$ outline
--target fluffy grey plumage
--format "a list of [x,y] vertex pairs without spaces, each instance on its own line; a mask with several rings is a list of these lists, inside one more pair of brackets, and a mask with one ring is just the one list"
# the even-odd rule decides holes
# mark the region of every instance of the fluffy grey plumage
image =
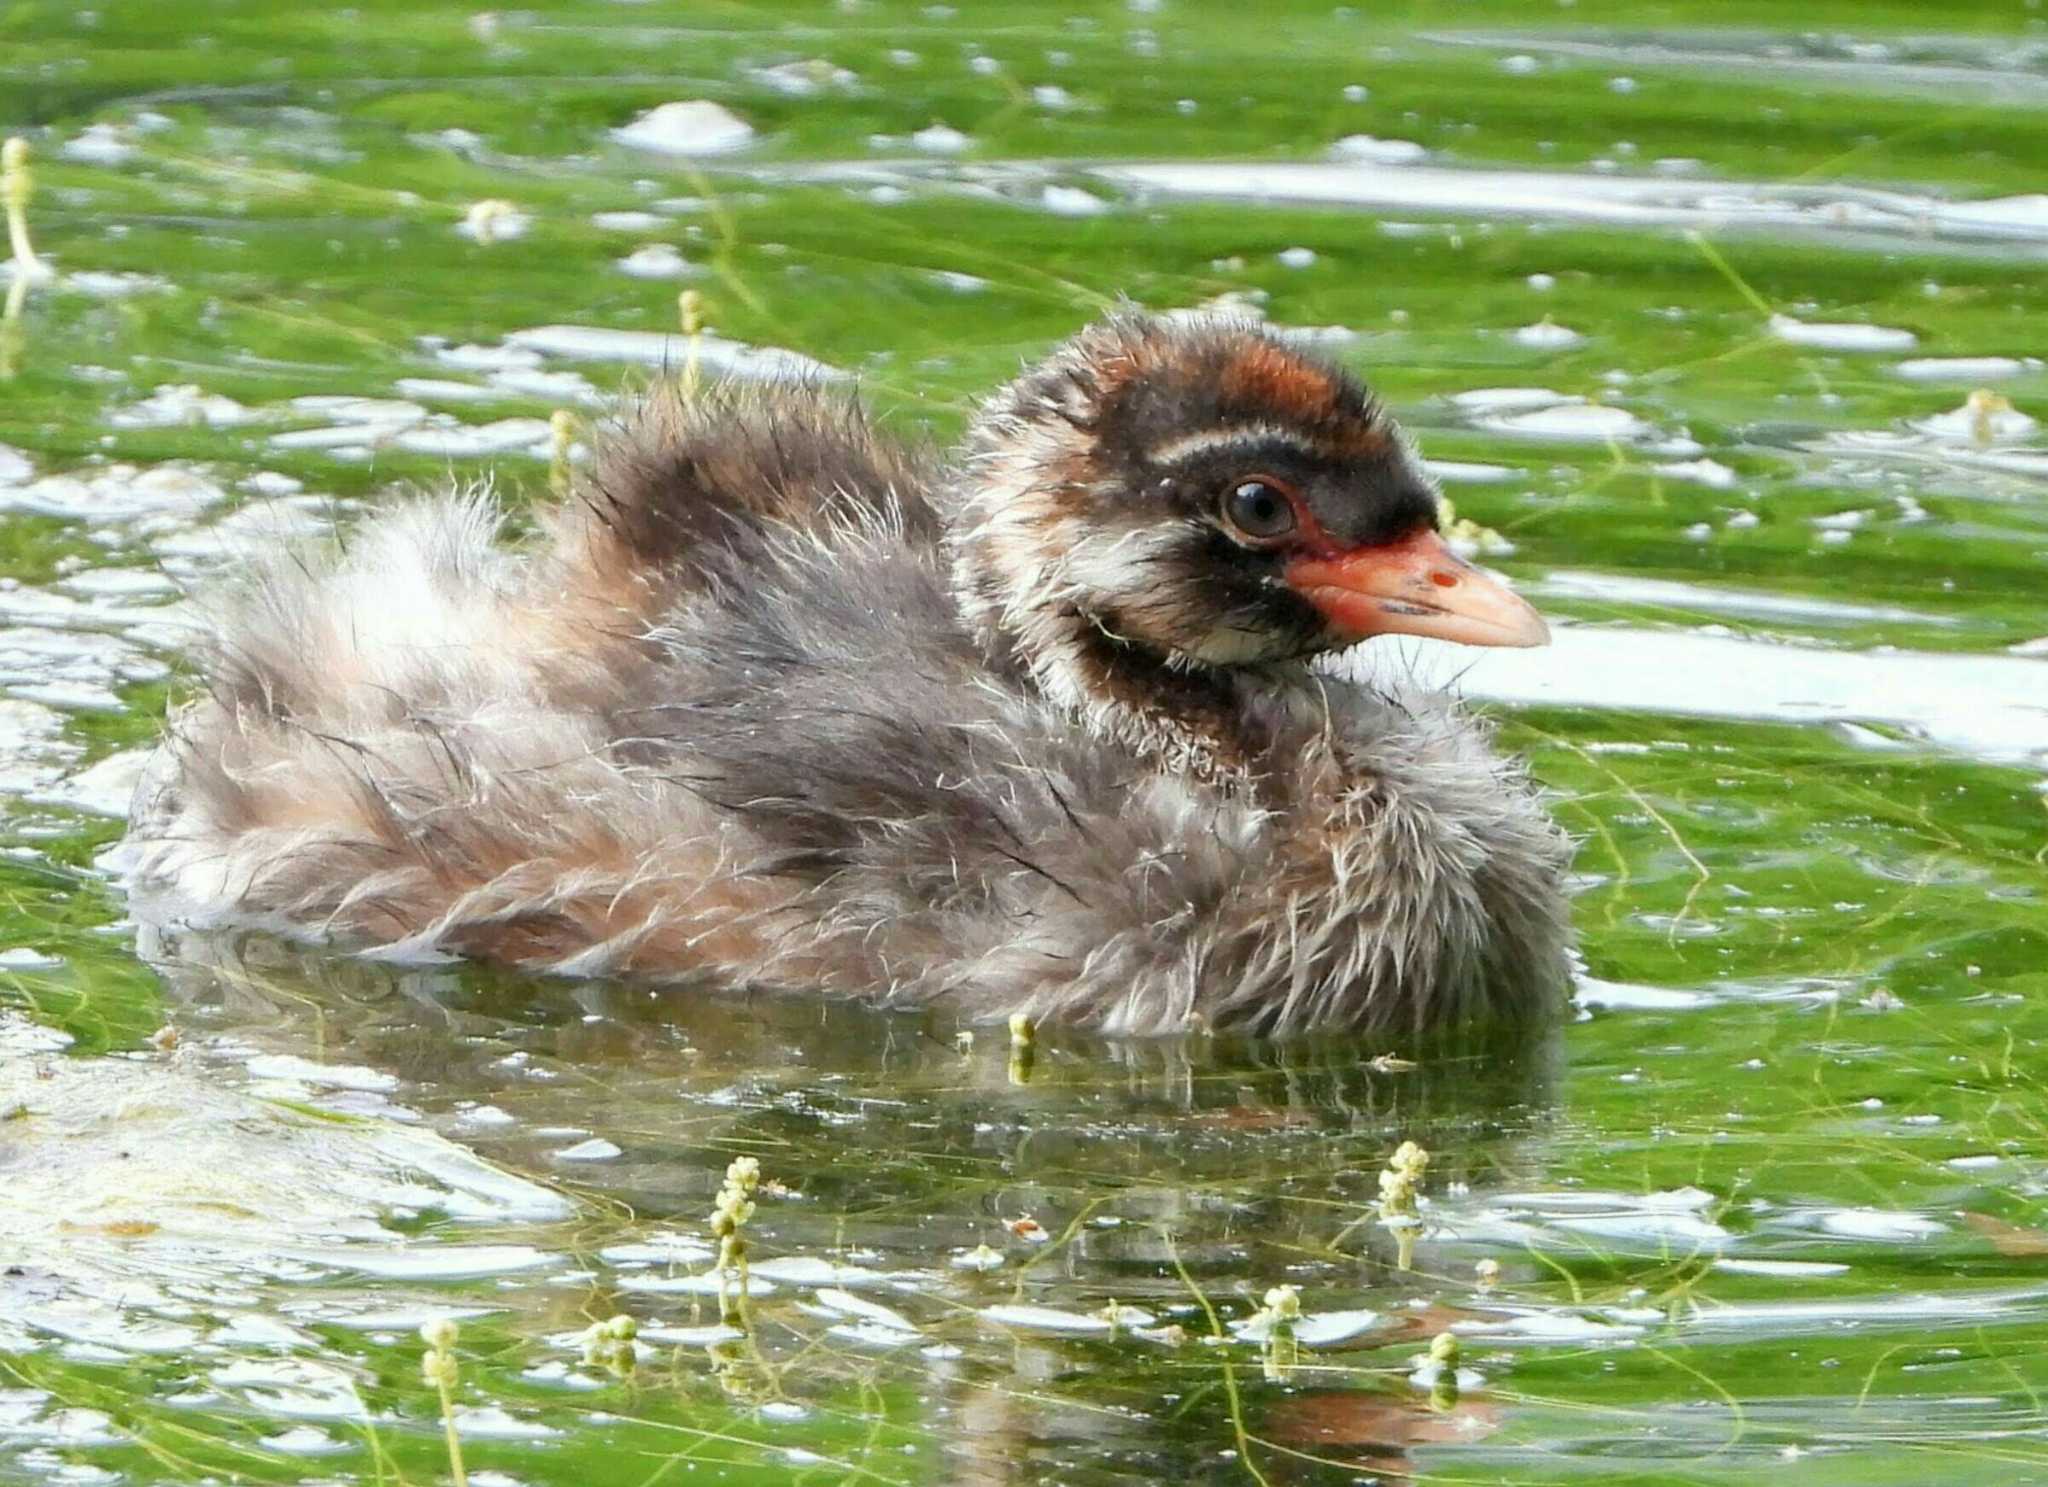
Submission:
[[658,394],[609,433],[584,489],[531,543],[509,544],[487,494],[438,494],[385,511],[326,556],[273,552],[215,602],[204,695],[179,713],[134,806],[130,878],[143,913],[263,923],[400,955],[461,954],[562,973],[816,989],[903,1005],[950,999],[976,1017],[1020,1011],[1121,1033],[1163,1033],[1203,1022],[1278,1033],[1326,1026],[1392,1031],[1549,1011],[1565,979],[1564,843],[1517,770],[1489,751],[1485,728],[1436,695],[1372,689],[1314,668],[1313,655],[1347,642],[1299,586],[1283,543],[1248,537],[1215,515],[1214,487],[1258,466],[1330,551],[1377,543],[1433,519],[1434,501],[1384,414],[1347,378],[1244,325],[1123,317],[1089,331],[991,402],[952,464],[884,438],[840,395],[800,385]]

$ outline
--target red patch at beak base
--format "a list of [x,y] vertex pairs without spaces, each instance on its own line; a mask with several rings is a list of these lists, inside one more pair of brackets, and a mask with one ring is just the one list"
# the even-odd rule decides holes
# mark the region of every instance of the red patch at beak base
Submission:
[[1315,606],[1334,630],[1351,642],[1382,634],[1422,635],[1472,645],[1531,647],[1548,643],[1548,627],[1534,608],[1501,583],[1460,558],[1435,531],[1424,528],[1393,542],[1356,548],[1330,556],[1300,557],[1286,563],[1285,580]]

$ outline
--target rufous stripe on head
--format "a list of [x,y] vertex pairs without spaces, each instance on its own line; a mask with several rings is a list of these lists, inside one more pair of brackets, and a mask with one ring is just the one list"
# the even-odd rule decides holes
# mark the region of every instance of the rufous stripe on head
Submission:
[[1321,420],[1338,412],[1339,388],[1329,371],[1274,344],[1255,342],[1232,355],[1222,371],[1220,391],[1229,402],[1269,407],[1278,415],[1305,421]]
[[1312,447],[1319,453],[1336,458],[1372,458],[1386,454],[1393,444],[1369,400],[1362,411],[1337,374],[1276,344],[1258,343],[1236,352],[1222,369],[1220,391],[1240,416],[1270,409],[1272,417],[1303,426]]

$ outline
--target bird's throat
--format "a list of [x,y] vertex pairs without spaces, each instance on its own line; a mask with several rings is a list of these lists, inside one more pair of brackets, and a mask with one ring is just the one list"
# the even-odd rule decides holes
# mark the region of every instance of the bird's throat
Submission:
[[[989,663],[1073,714],[1096,733],[1119,742],[1163,770],[1234,782],[1254,778],[1271,739],[1251,703],[1257,684],[1246,667],[1222,668],[1168,655],[1122,636],[1114,615],[1086,612],[1046,577],[1052,571],[1015,560],[1022,538],[1007,528],[985,523],[955,547],[954,586],[963,621]],[[1014,602],[1020,591],[1040,601],[1026,606]]]
[[1065,642],[1036,657],[1031,669],[1047,693],[1076,706],[1094,728],[1125,743],[1163,769],[1230,783],[1254,777],[1268,742],[1238,676],[1210,667],[1180,663],[1120,639],[1108,628],[1079,616]]

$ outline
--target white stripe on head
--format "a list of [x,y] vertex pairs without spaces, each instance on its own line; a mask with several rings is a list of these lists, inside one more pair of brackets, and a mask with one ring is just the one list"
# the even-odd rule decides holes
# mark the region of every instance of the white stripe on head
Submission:
[[1202,453],[1239,446],[1249,447],[1264,444],[1281,443],[1308,458],[1317,457],[1316,448],[1298,433],[1279,425],[1264,423],[1251,423],[1195,431],[1167,441],[1149,452],[1148,459],[1155,464],[1170,464]]

